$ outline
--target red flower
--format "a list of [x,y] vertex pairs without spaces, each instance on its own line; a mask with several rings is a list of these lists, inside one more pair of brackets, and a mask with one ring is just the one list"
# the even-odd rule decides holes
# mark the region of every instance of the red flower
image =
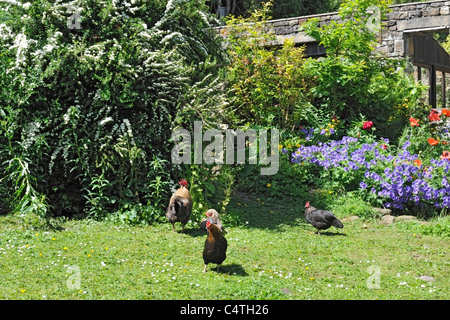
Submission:
[[449,117],[450,117],[450,110],[444,109],[441,110],[442,115]]
[[371,121],[366,121],[365,123],[364,121],[363,128],[364,130],[371,129],[373,126],[373,122]]
[[431,122],[438,121],[440,121],[440,115],[436,110],[432,110],[429,115],[428,117]]
[[439,142],[439,141],[432,138],[430,138],[427,140],[430,145],[433,146],[437,145]]
[[387,145],[386,144],[382,144],[381,147],[382,149],[386,150],[387,149]]
[[412,127],[417,126],[419,126],[419,121],[421,120],[417,119],[416,119],[412,117],[410,117],[409,120]]
[[422,161],[420,159],[416,159],[414,162],[414,164],[418,166],[418,167],[422,166]]

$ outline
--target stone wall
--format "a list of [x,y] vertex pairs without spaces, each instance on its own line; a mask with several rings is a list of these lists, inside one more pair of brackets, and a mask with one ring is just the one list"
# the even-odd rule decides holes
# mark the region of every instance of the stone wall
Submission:
[[430,2],[421,2],[401,5],[391,6],[392,12],[389,13],[385,25],[385,30],[383,30],[381,38],[382,40],[378,50],[385,53],[389,56],[404,56],[405,52],[404,43],[405,33],[409,33],[421,31],[436,31],[450,29],[450,1],[432,1]]
[[[384,28],[380,38],[380,44],[377,49],[390,57],[401,57],[405,55],[405,33],[424,31],[433,31],[450,29],[450,1],[445,0],[439,1],[419,2],[390,6],[392,12],[389,13],[386,21],[383,21]],[[277,36],[280,44],[286,38],[293,38],[296,43],[303,44],[307,44],[316,41],[299,31],[299,27],[310,18],[318,18],[323,25],[332,20],[339,20],[338,12],[332,12],[323,14],[284,19],[275,20],[269,21],[269,28],[273,30]]]

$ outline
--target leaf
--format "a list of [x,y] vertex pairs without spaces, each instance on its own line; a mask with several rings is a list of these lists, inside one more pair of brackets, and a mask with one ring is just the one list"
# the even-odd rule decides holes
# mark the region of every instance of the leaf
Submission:
[[214,185],[215,184],[209,183],[206,184],[207,189],[212,193],[210,194],[214,194],[214,193],[216,189]]
[[124,192],[125,195],[130,198],[134,198],[132,197],[134,196],[132,191],[129,189],[125,189]]

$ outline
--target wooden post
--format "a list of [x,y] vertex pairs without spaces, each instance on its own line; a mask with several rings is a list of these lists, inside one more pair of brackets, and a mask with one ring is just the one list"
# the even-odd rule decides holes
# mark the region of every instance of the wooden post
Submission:
[[430,90],[429,95],[430,93],[429,99],[429,103],[433,108],[437,108],[436,101],[436,67],[435,65],[431,65],[430,75],[429,79],[430,83]]
[[442,99],[442,108],[446,108],[446,79],[446,74],[443,70],[442,73],[442,86],[441,90],[442,94],[441,93]]

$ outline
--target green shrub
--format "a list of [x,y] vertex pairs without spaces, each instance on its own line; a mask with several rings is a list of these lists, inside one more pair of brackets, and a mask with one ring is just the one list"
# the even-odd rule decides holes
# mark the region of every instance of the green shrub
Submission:
[[[176,119],[189,123],[190,120],[179,116],[184,109],[195,108],[219,91],[214,88],[216,69],[224,57],[219,38],[211,27],[213,21],[203,1],[135,1],[128,3],[109,0],[100,1],[82,0],[72,4],[41,0],[25,4],[0,2],[3,22],[0,26],[0,84],[2,88],[0,95],[0,171],[12,175],[8,163],[13,159],[27,159],[28,171],[24,177],[35,177],[31,184],[43,206],[54,215],[70,216],[84,214],[101,217],[113,212],[133,212],[135,204],[137,217],[127,220],[153,220],[158,215],[163,215],[170,193],[172,168],[169,164],[171,144],[170,138]],[[8,185],[0,188],[0,197],[9,201],[1,210],[9,211],[24,199],[24,192],[17,201],[12,194],[17,181],[12,178],[1,180]],[[192,89],[203,93],[201,100],[193,100]]]
[[236,17],[232,16],[227,20],[227,28],[223,31],[228,43],[227,50],[230,62],[226,70],[226,79],[230,89],[230,101],[235,108],[237,124],[247,124],[285,128],[293,128],[302,117],[304,108],[308,106],[307,86],[308,81],[304,76],[303,67],[304,57],[302,48],[296,48],[292,40],[285,40],[280,49],[270,45],[276,41],[276,36],[266,29],[272,2],[265,2],[260,10],[254,10],[249,18]]
[[205,217],[204,213],[209,209],[212,208],[218,211],[223,216],[227,214],[227,206],[230,201],[232,192],[235,182],[236,169],[231,165],[224,164],[220,165],[195,164],[191,165],[182,165],[180,176],[184,177],[190,184],[188,186],[193,202],[193,208],[191,218],[192,221],[198,222]]

